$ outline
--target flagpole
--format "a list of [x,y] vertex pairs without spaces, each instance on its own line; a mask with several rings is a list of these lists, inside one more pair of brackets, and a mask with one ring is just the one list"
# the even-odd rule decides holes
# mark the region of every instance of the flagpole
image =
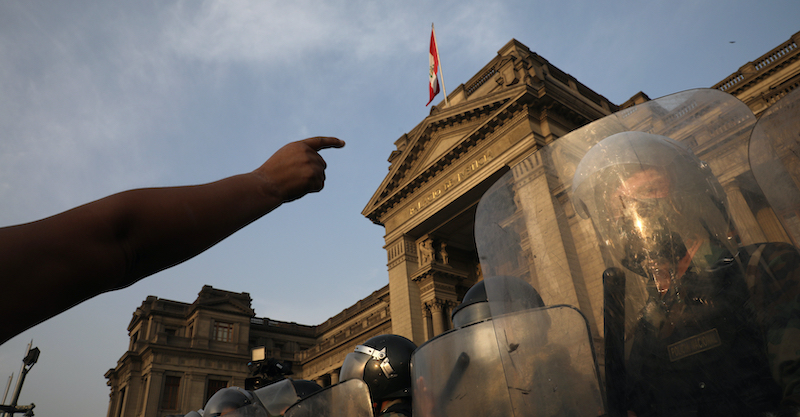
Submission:
[[437,57],[436,58],[439,64],[439,71],[441,75],[442,89],[444,96],[445,100],[445,104],[449,107],[449,102],[448,102],[446,90],[443,77],[443,71],[442,62],[439,56],[438,48],[439,44],[436,38],[435,33],[434,25],[432,22],[432,32],[436,46],[436,53]]

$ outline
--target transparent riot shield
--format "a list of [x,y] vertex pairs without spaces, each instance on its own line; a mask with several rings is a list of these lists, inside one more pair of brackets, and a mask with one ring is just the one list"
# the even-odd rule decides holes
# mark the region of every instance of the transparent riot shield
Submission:
[[290,417],[369,417],[373,415],[368,387],[364,381],[356,379],[351,379],[325,388],[309,396],[293,405],[286,411],[285,416]]
[[258,398],[271,417],[283,415],[288,408],[299,400],[299,398],[290,379],[284,379],[253,391],[254,395]]
[[203,416],[212,417],[222,416],[239,417],[271,417],[264,406],[252,391],[248,391],[238,387],[228,387],[218,391],[209,399],[204,408]]
[[773,211],[765,215],[775,215],[781,223],[788,235],[772,237],[774,239],[790,242],[797,247],[800,243],[800,209],[797,205],[797,196],[800,192],[800,115],[800,89],[793,91],[773,105],[763,113],[753,131],[749,148],[752,170]]
[[418,348],[412,358],[413,407],[415,416],[597,416],[604,414],[597,373],[586,321],[581,313],[569,306],[553,306],[515,312],[452,330],[429,341]]
[[[554,141],[515,166],[483,196],[476,214],[475,235],[483,276],[502,275],[522,278],[537,290],[546,305],[572,305],[588,319],[608,415],[618,416],[753,415],[775,411],[796,399],[794,391],[800,381],[796,351],[800,351],[791,322],[800,312],[793,301],[799,294],[793,272],[800,264],[798,251],[778,238],[785,231],[779,221],[766,210],[770,207],[755,179],[748,158],[748,143],[756,118],[745,104],[724,92],[703,89],[687,91],[645,103],[605,117]],[[513,312],[513,291],[487,282],[486,291],[493,318]],[[535,408],[529,396],[510,396],[514,416]],[[515,386],[515,363],[506,354],[501,362],[508,387]],[[506,328],[496,319],[491,320],[499,351],[504,351]],[[551,327],[547,338],[569,330]],[[542,326],[533,320],[516,328]],[[592,401],[578,388],[573,395]]]

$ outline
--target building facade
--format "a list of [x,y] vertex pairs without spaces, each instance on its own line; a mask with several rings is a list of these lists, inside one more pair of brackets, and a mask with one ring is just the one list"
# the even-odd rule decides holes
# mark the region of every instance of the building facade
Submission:
[[474,236],[475,209],[483,193],[513,166],[558,138],[590,122],[615,112],[620,108],[513,39],[499,51],[497,56],[465,84],[458,86],[448,97],[449,103],[446,107],[441,103],[433,108],[430,115],[412,130],[395,142],[397,148],[389,157],[390,166],[388,174],[362,213],[373,222],[384,226],[387,255],[393,332],[420,344],[450,328],[450,314],[468,288],[482,277]]
[[244,387],[246,378],[252,376],[248,367],[253,349],[263,353],[265,359],[274,359],[291,365],[292,378],[313,380],[322,386],[338,383],[338,371],[346,355],[357,344],[373,336],[391,332],[387,286],[373,293],[320,325],[312,326],[254,316],[249,293],[236,293],[204,286],[193,303],[188,303],[149,296],[136,310],[128,327],[130,341],[128,351],[120,358],[116,367],[104,374],[111,389],[108,417],[133,416],[180,416],[190,411],[201,409],[207,400],[219,389],[232,386]]
[[[149,297],[136,312],[128,328],[131,339],[130,349],[106,375],[111,390],[108,417],[179,415],[202,407],[209,395],[222,386],[243,386],[251,349],[264,346],[267,357],[293,362],[293,378],[314,380],[323,386],[338,383],[339,367],[354,346],[375,335],[390,333],[403,335],[419,345],[451,328],[450,314],[467,290],[484,276],[475,243],[475,217],[477,205],[484,192],[512,168],[528,176],[518,163],[575,129],[620,110],[650,100],[640,91],[623,104],[614,104],[517,41],[511,39],[483,69],[448,95],[448,105],[439,102],[425,119],[395,142],[396,148],[389,156],[389,172],[364,209],[363,215],[384,229],[389,283],[320,325],[308,326],[255,317],[248,293],[232,293],[205,286],[192,304]],[[800,31],[790,39],[713,86],[742,100],[757,115],[800,84]],[[716,148],[711,158],[728,167],[724,185],[735,206],[736,222],[760,223],[764,236],[748,236],[743,240],[786,240],[775,220],[758,213],[739,190],[742,183],[749,180],[739,162],[724,159],[728,154]],[[575,280],[569,301],[588,313],[596,344],[602,342],[602,331],[591,317],[603,314],[599,280]],[[564,243],[580,225],[555,225],[567,258],[581,246],[575,241]],[[569,203],[550,191],[529,189],[553,207],[569,210]],[[509,268],[529,268],[537,252],[535,244],[525,242],[530,259],[521,259]],[[600,272],[583,265],[583,274],[600,276]]]

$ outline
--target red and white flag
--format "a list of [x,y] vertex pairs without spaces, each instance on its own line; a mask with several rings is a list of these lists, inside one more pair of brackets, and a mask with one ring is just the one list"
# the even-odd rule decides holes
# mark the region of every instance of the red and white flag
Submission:
[[439,65],[439,60],[435,37],[435,32],[432,26],[432,31],[430,43],[429,58],[429,89],[430,99],[426,106],[430,104],[434,98],[439,92],[439,83],[438,79]]

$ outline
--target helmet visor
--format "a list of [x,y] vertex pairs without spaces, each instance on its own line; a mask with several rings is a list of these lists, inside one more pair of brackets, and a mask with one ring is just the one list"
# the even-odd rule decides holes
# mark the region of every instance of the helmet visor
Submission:
[[347,355],[341,368],[340,375],[340,380],[343,381],[351,379],[363,379],[364,371],[367,363],[372,357],[366,354],[357,352],[352,352]]

